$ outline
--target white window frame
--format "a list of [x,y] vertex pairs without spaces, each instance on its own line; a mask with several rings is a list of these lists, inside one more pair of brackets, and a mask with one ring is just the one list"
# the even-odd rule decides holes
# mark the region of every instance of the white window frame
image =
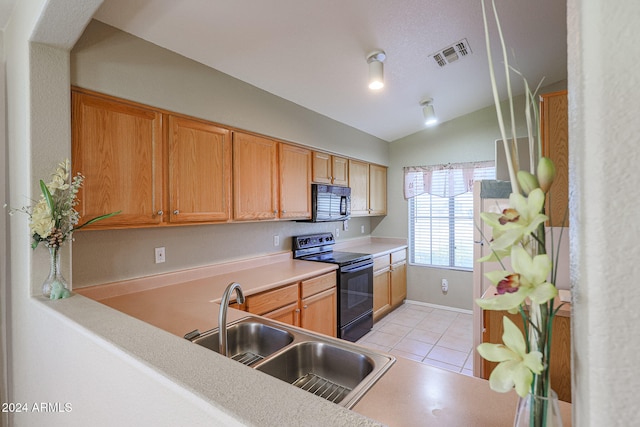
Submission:
[[[415,168],[417,167],[405,168],[405,194],[407,194],[407,185],[414,189],[419,186],[424,192],[418,191],[415,196],[409,198],[408,208],[409,264],[434,268],[473,271],[473,233],[476,220],[473,216],[473,193],[472,184],[474,180],[495,179],[495,165],[492,161],[469,164],[462,163]],[[462,180],[463,172],[447,172],[473,167],[473,178],[468,182],[446,182],[446,180]],[[456,252],[456,235],[465,241],[460,251]],[[441,251],[438,260],[438,246],[447,248],[444,258]],[[417,213],[415,209],[428,208],[430,212]],[[430,187],[427,183],[433,183],[434,190],[421,187]],[[462,258],[456,260],[456,253]],[[422,173],[429,174],[422,178]],[[439,207],[441,212],[434,212]],[[429,194],[440,192],[440,195]],[[449,190],[442,191],[446,186]],[[446,185],[441,185],[444,179]],[[440,238],[433,238],[439,234]],[[416,175],[417,170],[421,171]]]

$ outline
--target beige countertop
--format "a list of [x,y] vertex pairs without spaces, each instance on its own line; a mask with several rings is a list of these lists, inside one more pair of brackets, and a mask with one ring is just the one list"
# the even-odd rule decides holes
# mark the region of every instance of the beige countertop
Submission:
[[[102,303],[180,337],[196,328],[203,332],[217,327],[217,319],[214,315],[213,303],[220,300],[225,289],[232,282],[239,282],[245,296],[337,270],[337,265],[289,259],[285,260],[278,260],[274,263],[252,267],[248,264],[242,269],[229,271],[221,270],[212,276],[193,279],[186,272],[184,281],[178,281],[174,284],[98,299]],[[79,291],[86,296],[90,291]]]
[[[440,369],[399,357],[396,362],[354,407],[352,411],[390,426],[432,425],[437,426],[512,426],[517,400],[516,392],[500,394],[490,390],[488,381]],[[101,289],[80,290],[81,293],[113,308],[180,337],[195,329],[204,331],[217,327],[218,301],[227,285],[233,281],[239,282],[247,295],[335,270],[334,265],[288,259],[281,256],[263,264],[254,262],[216,270],[214,275],[194,278],[187,273],[175,277],[172,283],[153,286],[154,280],[146,280],[145,284],[126,283],[137,292],[125,293],[120,289],[124,284],[111,284]],[[405,244],[392,241],[362,241],[338,249],[379,255],[404,248]],[[571,405],[560,402],[565,427],[571,426]],[[248,314],[231,308],[229,312],[229,321],[244,317]],[[248,377],[262,375],[247,367],[241,371]],[[186,277],[192,280],[182,280],[178,277]],[[307,399],[319,399],[310,395]]]

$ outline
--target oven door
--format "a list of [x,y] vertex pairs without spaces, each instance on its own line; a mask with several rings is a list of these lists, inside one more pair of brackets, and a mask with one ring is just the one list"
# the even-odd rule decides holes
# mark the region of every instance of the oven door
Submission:
[[340,329],[367,313],[372,311],[373,307],[373,263],[371,259],[367,259],[347,266],[340,266],[339,283],[339,298],[338,323]]

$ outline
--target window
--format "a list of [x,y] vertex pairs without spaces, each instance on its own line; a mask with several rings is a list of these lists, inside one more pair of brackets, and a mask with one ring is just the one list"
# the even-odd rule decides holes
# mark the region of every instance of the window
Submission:
[[482,163],[446,165],[436,167],[414,168],[405,168],[405,194],[410,193],[417,194],[409,199],[409,214],[410,260],[413,264],[469,270],[473,270],[473,240],[474,228],[472,183],[477,180],[495,179],[495,168],[492,161]]

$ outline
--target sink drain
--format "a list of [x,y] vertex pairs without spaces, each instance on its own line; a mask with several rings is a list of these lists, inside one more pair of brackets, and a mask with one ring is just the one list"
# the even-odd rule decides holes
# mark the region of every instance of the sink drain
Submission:
[[308,373],[292,383],[295,386],[312,393],[315,395],[322,397],[334,403],[339,403],[348,393],[352,391],[350,388],[345,387],[312,373]]

